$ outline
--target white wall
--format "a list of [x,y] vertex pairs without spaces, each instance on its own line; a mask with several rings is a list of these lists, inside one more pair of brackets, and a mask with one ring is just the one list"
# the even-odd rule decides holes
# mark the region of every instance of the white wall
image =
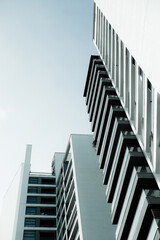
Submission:
[[2,240],[8,240],[15,239],[15,236],[13,239],[13,234],[16,226],[15,225],[15,221],[18,211],[18,207],[17,205],[19,197],[21,181],[22,180],[22,176],[24,164],[21,164],[21,166],[18,171],[12,182],[10,187],[5,195],[3,204],[2,211],[0,219],[0,235]]
[[95,240],[99,239],[101,240],[110,239],[114,239],[115,227],[111,224],[110,219],[110,205],[105,203],[105,187],[102,183],[102,175],[98,165],[98,158],[94,149],[92,146],[93,136],[89,135],[71,135],[70,141],[71,147],[71,151],[73,163],[73,173],[75,181],[76,200],[77,200],[79,206],[78,209],[78,216],[79,216],[81,236],[83,240],[88,240],[90,239]]
[[8,190],[5,195],[3,203],[2,212],[0,218],[0,239],[5,240],[22,240],[23,238],[24,218],[25,212],[26,198],[27,194],[28,180],[30,168],[30,164],[31,146],[28,145],[27,148],[26,152],[25,163],[22,163],[10,186]]
[[54,155],[53,160],[54,158],[55,163],[55,167],[56,181],[58,180],[59,175],[62,164],[65,154],[66,153],[56,152]]
[[120,39],[124,42],[125,45],[129,50],[131,54],[135,59],[146,75],[146,76],[157,90],[160,94],[160,85],[159,68],[160,46],[160,26],[159,28],[160,20],[160,0],[147,0],[119,0],[121,1],[113,0],[95,0],[99,7],[106,17],[109,22],[118,34]]

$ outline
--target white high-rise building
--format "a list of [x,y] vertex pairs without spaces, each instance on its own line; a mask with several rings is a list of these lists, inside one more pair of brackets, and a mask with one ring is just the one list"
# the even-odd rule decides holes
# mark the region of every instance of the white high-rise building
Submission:
[[47,240],[56,239],[56,178],[54,173],[36,173],[30,172],[31,146],[32,145],[28,145],[26,151],[25,163],[22,163],[11,184],[4,198],[4,202],[3,206],[2,213],[0,220],[0,238],[3,240]]
[[147,160],[150,167],[155,176],[155,177],[160,188],[160,104],[160,91],[159,68],[160,38],[160,31],[158,27],[160,22],[160,3],[158,0],[154,1],[141,1],[121,0],[117,2],[116,0],[111,1],[107,0],[95,0],[94,5],[94,23],[93,40],[110,77],[125,111]]
[[160,239],[160,227],[159,223],[160,219],[160,160],[160,81],[158,80],[159,74],[160,31],[157,27],[160,21],[160,5],[159,1],[141,1],[122,0],[118,1],[100,0],[94,0],[94,12],[93,41],[100,56],[92,56],[90,62],[84,94],[86,98],[87,109],[92,126],[94,144],[96,152],[99,157],[99,166],[103,172],[103,182],[106,187],[106,201],[111,204],[111,222],[116,225],[115,239],[127,239]]
[[101,184],[102,176],[98,168],[98,158],[92,145],[93,139],[93,135],[76,135],[74,134],[70,136],[66,152],[63,154],[56,153],[54,157],[54,165],[61,159],[61,167],[54,168],[58,172],[57,187],[57,240],[95,240],[99,239],[103,240],[107,239],[114,239],[115,231],[115,227],[111,224],[110,217],[110,206],[106,206],[104,195],[105,193],[105,187]]
[[127,113],[121,102],[119,95],[102,61],[99,56],[91,56],[85,88],[84,95],[86,99],[87,110],[89,115],[89,119],[92,123],[93,139],[93,144],[99,160],[99,166],[103,173],[103,183],[106,189],[105,194],[106,204],[111,203],[111,214],[107,215],[115,226],[116,227],[115,238],[119,240],[136,239],[146,239],[151,240],[160,238],[159,224],[160,216],[160,191],[155,176],[150,167],[136,135],[133,130],[131,122],[127,116]]

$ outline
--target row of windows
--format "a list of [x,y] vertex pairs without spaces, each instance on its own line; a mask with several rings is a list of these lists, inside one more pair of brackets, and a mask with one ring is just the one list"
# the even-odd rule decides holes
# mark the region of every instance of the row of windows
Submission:
[[50,194],[55,194],[56,192],[56,188],[47,188],[33,187],[28,187],[28,193],[35,193]]
[[43,184],[52,185],[53,183],[53,186],[56,182],[55,183],[55,178],[43,178],[33,177],[29,177],[29,184]]
[[56,240],[56,234],[55,230],[54,232],[40,232],[36,234],[36,232],[34,231],[24,231],[23,240],[37,240],[35,239],[44,240]]
[[36,207],[38,208],[34,207],[26,207],[26,215],[56,215],[56,208],[42,208],[42,207],[40,208]]
[[24,226],[27,227],[56,227],[56,219],[38,219],[30,218],[26,218],[25,221]]
[[29,196],[27,198],[27,203],[31,203],[34,204],[38,203],[39,205],[39,203],[44,204],[55,204],[56,202],[56,198],[55,197],[53,198],[54,197],[50,198],[52,197],[48,198],[50,197],[46,198],[48,197],[44,198],[45,197],[41,198],[43,197]]

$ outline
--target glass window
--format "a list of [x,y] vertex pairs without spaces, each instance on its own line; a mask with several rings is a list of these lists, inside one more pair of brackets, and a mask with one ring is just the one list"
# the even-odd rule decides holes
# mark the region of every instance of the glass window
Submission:
[[36,239],[35,236],[35,231],[24,231],[24,235],[23,239],[26,240],[35,240]]
[[31,207],[27,207],[26,210],[26,215],[36,215],[36,208]]
[[38,188],[36,187],[29,187],[28,189],[28,193],[38,193]]
[[28,217],[26,220],[25,218],[25,222],[24,226],[28,226],[35,227],[36,225],[36,219],[34,219],[30,218],[30,220]]
[[41,183],[44,184],[48,184],[46,185],[50,184],[49,185],[55,184],[55,179],[53,179],[45,178],[47,179],[43,178],[42,179]]
[[38,178],[32,177],[30,177],[29,180],[29,184],[38,184]]
[[34,197],[30,196],[28,196],[27,199],[27,203],[37,203],[38,202],[37,199],[38,201],[37,197],[32,196]]

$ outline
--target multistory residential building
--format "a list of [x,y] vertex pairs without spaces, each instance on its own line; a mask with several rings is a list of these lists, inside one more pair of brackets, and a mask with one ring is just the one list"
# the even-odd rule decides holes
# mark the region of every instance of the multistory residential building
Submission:
[[93,41],[97,49],[108,75],[117,94],[135,135],[140,145],[150,167],[160,188],[160,102],[160,84],[158,79],[159,73],[160,33],[156,26],[160,21],[160,17],[159,13],[160,9],[160,5],[159,1],[137,1],[125,0],[117,2],[116,0],[111,1],[107,0],[94,0],[94,12]]
[[0,233],[1,239],[10,240],[48,240],[56,240],[56,177],[54,171],[54,167],[52,173],[36,173],[30,172],[31,145],[28,145],[26,151],[25,163],[22,163],[9,188],[5,196],[4,201],[1,218],[0,220],[1,224]]
[[105,240],[108,235],[108,239],[114,239],[115,228],[112,224],[108,216],[110,215],[110,206],[106,206],[105,199],[104,200],[105,189],[101,182],[102,176],[98,168],[98,158],[95,153],[94,147],[92,145],[93,139],[93,135],[77,135],[73,134],[70,137],[66,152],[62,155],[56,153],[54,157],[54,165],[61,159],[61,164],[56,172],[58,173],[57,184],[57,240],[90,240],[88,239],[96,240],[98,239]]
[[55,239],[56,240],[56,180],[55,175],[47,173],[33,173],[33,172],[29,174],[29,177],[27,195],[25,214],[24,225],[24,230],[23,239],[30,240],[28,239],[39,240],[51,240]]
[[156,27],[160,20],[160,4],[158,1],[152,2],[124,0],[125,1],[94,0],[93,41],[100,56],[92,56],[90,62],[84,94],[93,132],[93,141],[97,155],[99,156],[99,166],[103,173],[103,182],[106,187],[106,201],[111,204],[111,220],[113,224],[117,225],[115,235],[116,239],[160,239],[160,190],[160,92],[160,86],[158,78],[159,74],[160,32]]
[[111,212],[110,217],[112,224],[116,226],[115,235],[115,239],[119,240],[132,239],[146,239],[150,240],[155,239],[160,239],[160,192],[158,184],[158,180],[151,168],[145,153],[134,130],[133,123],[129,118],[126,110],[122,102],[118,92],[103,62],[99,56],[91,56],[86,83],[84,93],[86,100],[87,109],[92,126],[93,136],[93,143],[97,155],[99,159],[99,166],[103,173],[103,183],[106,187],[105,196],[107,204],[111,204]]

